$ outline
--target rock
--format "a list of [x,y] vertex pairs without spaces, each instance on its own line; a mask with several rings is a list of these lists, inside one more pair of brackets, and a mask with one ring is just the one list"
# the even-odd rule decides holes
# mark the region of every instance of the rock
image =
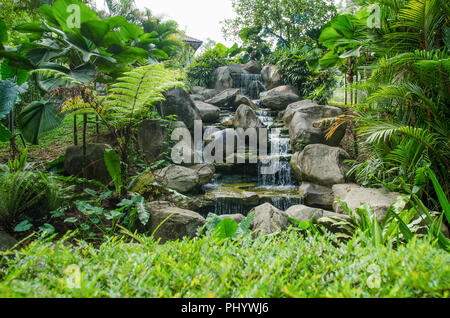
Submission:
[[216,106],[200,101],[196,101],[195,103],[196,107],[200,114],[202,121],[206,123],[213,123],[218,121],[220,116],[220,110],[221,109]]
[[311,100],[303,100],[301,101],[295,102],[288,105],[284,113],[282,118],[284,123],[286,127],[289,127],[291,121],[293,117],[298,110],[304,109],[308,109],[313,112],[313,107],[317,107],[317,109],[320,109],[320,105]]
[[196,94],[192,94],[190,95],[191,99],[195,102],[196,101],[204,101],[205,99],[202,95]]
[[246,130],[249,128],[255,128],[264,127],[264,126],[252,108],[246,105],[240,105],[235,114],[233,123],[235,128],[244,128],[242,129]]
[[283,82],[281,73],[277,67],[273,65],[267,65],[262,69],[261,74],[264,84],[268,90],[270,90],[276,87],[281,86]]
[[194,120],[201,120],[201,116],[196,107],[194,102],[191,98],[189,94],[181,87],[177,87],[169,90],[164,93],[165,101],[161,102],[158,108],[159,114],[163,117],[170,115],[176,115],[179,120],[186,124],[187,127],[192,133],[194,128]]
[[209,191],[205,194],[204,199],[208,200],[212,200],[219,201],[227,203],[231,205],[241,205],[249,207],[255,206],[259,204],[259,198],[257,193],[244,190],[230,186],[224,186],[222,185],[211,191]]
[[341,115],[343,114],[342,110],[338,107],[324,106],[311,104],[307,106],[304,105],[296,108],[294,108],[297,103],[295,103],[288,106],[289,109],[286,112],[283,118],[285,122],[289,122],[289,131],[291,147],[294,151],[301,151],[304,146],[311,144],[316,144],[320,143],[329,145],[330,146],[338,146],[345,134],[346,129],[346,125],[341,125],[334,133],[331,138],[327,139],[326,136],[326,131],[329,126],[320,127],[316,127],[316,122],[320,120]]
[[253,230],[257,233],[270,234],[280,230],[284,230],[288,228],[289,224],[287,217],[288,217],[287,213],[278,209],[269,203],[264,204],[256,207],[249,212],[254,214],[252,225]]
[[297,178],[301,181],[309,181],[320,185],[329,186],[345,182],[348,168],[343,161],[349,158],[348,154],[343,150],[339,148],[320,144],[307,145],[302,152],[298,152],[293,155],[291,161],[291,165]]
[[364,188],[356,184],[337,184],[332,187],[335,200],[333,204],[334,211],[337,213],[345,213],[343,209],[336,199],[339,199],[347,203],[348,207],[355,212],[357,208],[360,208],[362,203],[366,203],[371,206],[376,214],[379,221],[383,219],[388,209],[397,199],[400,193],[394,192],[389,192],[383,189]]
[[349,216],[332,212],[317,208],[310,207],[303,205],[296,205],[290,207],[287,211],[286,209],[286,214],[290,217],[297,220],[297,221],[302,222],[312,220],[316,223],[320,218],[326,217],[331,218],[329,217],[350,221],[351,219]]
[[176,165],[172,165],[156,171],[155,170],[154,175],[155,179],[161,184],[165,185],[169,188],[177,191],[184,194],[190,192],[196,188],[200,185],[200,180],[197,171],[190,169],[186,167]]
[[[181,240],[186,237],[191,238],[195,237],[197,232],[198,227],[205,225],[205,219],[198,213],[173,206],[168,202],[156,202],[149,202],[146,206],[150,214],[149,232],[152,233],[158,228],[158,229],[154,234],[155,239],[160,239],[160,243],[165,243],[168,241]],[[159,225],[164,221],[165,221],[161,226]]]
[[303,182],[299,189],[300,196],[305,199],[303,200],[307,206],[318,207],[326,209],[333,209],[334,196],[331,188],[307,182]]
[[17,244],[18,242],[15,238],[5,232],[0,229],[0,252],[2,252],[8,250]]
[[240,223],[244,220],[245,216],[241,214],[227,214],[225,215],[220,215],[219,218],[224,219],[229,218],[227,219],[231,219],[235,221],[239,224]]
[[159,156],[163,153],[168,151],[168,147],[167,142],[169,139],[169,131],[165,124],[162,120],[144,120],[138,128],[137,133],[137,138],[139,146],[140,151],[145,155],[146,159],[152,162],[158,160]]
[[203,101],[207,99],[209,99],[220,93],[218,90],[206,88],[204,87],[197,86],[193,87],[192,91],[194,94],[195,95],[199,95],[203,97]]
[[257,105],[249,98],[241,94],[238,94],[235,99],[233,104],[235,108],[236,108],[243,104],[248,106],[255,110],[257,110],[259,109]]
[[215,172],[215,166],[212,164],[200,164],[189,167],[189,168],[197,172],[197,173],[199,177],[199,186],[209,183],[213,177]]
[[214,79],[213,88],[219,91],[222,91],[228,89],[233,88],[233,81],[230,70],[228,66],[224,66],[216,69],[213,74]]
[[245,68],[245,65],[236,63],[231,63],[226,66],[229,70],[231,75],[232,74],[248,74],[248,73]]
[[299,100],[300,98],[294,89],[290,86],[284,85],[286,86],[280,86],[269,90],[265,96],[261,98],[261,104],[266,107],[276,110],[283,110],[290,104]]
[[252,74],[259,74],[261,73],[261,69],[259,63],[253,59],[246,64],[244,65],[244,69],[247,73]]
[[234,89],[230,88],[232,89],[227,89],[223,91],[217,95],[212,98],[205,101],[206,103],[221,107],[233,106],[233,104],[236,98],[240,91],[239,89]]
[[86,162],[83,167],[83,150],[82,146],[71,146],[66,149],[64,165],[66,172],[71,175],[83,178],[94,179],[106,184],[110,182],[111,178],[104,162],[104,153],[106,149],[110,149],[110,146],[105,144],[86,144]]

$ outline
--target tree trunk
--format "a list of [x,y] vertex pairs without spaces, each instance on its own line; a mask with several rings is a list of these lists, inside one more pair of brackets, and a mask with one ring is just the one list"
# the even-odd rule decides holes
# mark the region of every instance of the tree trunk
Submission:
[[83,160],[83,164],[84,178],[87,178],[86,172],[87,160],[87,144],[86,140],[87,128],[87,114],[83,114],[83,131],[82,142]]

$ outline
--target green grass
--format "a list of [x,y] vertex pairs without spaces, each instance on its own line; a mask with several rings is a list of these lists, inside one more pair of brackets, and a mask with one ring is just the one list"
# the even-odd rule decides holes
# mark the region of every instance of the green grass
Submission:
[[415,240],[396,249],[386,247],[375,249],[365,247],[357,240],[337,245],[327,238],[309,236],[305,239],[296,232],[291,231],[276,237],[260,237],[254,240],[248,237],[237,241],[230,240],[218,242],[206,237],[158,245],[151,238],[138,236],[140,243],[129,243],[123,239],[113,238],[96,248],[81,241],[76,247],[61,240],[55,243],[39,240],[22,249],[2,256],[0,270],[0,297],[230,297],[445,297],[449,297],[450,285],[450,256],[445,252],[433,247],[425,240]]

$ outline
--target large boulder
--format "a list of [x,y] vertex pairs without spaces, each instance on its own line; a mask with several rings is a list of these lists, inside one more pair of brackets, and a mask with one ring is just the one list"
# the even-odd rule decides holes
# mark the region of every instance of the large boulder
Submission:
[[201,116],[189,94],[182,87],[178,87],[169,90],[164,93],[165,100],[158,107],[158,111],[160,115],[164,117],[170,115],[176,115],[179,120],[185,123],[188,129],[193,132],[195,120],[201,120]]
[[261,104],[266,107],[276,110],[284,110],[290,104],[299,100],[300,98],[295,90],[291,86],[286,85],[280,86],[272,89],[267,92],[261,99]]
[[347,203],[348,207],[356,213],[356,209],[361,207],[361,204],[367,203],[371,206],[376,214],[379,221],[383,219],[388,209],[397,199],[400,195],[400,193],[394,192],[389,192],[383,189],[365,188],[356,184],[337,184],[332,187],[335,200],[333,206],[335,213],[345,213],[341,205],[336,200],[339,199]]
[[297,178],[302,181],[309,181],[320,185],[329,186],[336,184],[344,183],[346,180],[346,174],[348,171],[348,167],[344,164],[344,160],[349,159],[348,154],[340,148],[319,144],[307,145],[302,152],[298,152],[293,155],[291,161],[291,165]]
[[211,89],[199,86],[196,86],[192,88],[192,91],[194,95],[202,96],[202,101],[209,99],[215,96],[219,93],[220,93],[219,91],[215,89]]
[[343,114],[341,109],[337,107],[316,105],[311,105],[307,106],[302,106],[296,109],[290,121],[289,119],[292,108],[289,109],[289,113],[284,115],[285,122],[289,122],[289,131],[291,146],[294,151],[300,151],[305,145],[322,143],[331,146],[338,146],[345,134],[346,126],[342,125],[336,130],[330,138],[326,139],[326,131],[329,126],[317,126],[316,122],[320,120],[332,117],[336,117]]
[[189,167],[191,169],[197,172],[197,173],[199,177],[199,186],[209,183],[213,177],[215,172],[215,166],[212,164],[199,164]]
[[160,243],[164,243],[168,241],[181,240],[184,238],[191,238],[196,237],[197,229],[205,224],[205,219],[199,214],[192,211],[179,208],[168,202],[161,202],[155,201],[147,204],[146,207],[150,214],[150,221],[148,226],[151,233],[154,233],[155,239],[160,239]]
[[277,231],[287,229],[289,225],[287,213],[283,211],[278,209],[269,203],[263,203],[265,204],[256,207],[249,212],[254,213],[254,217],[252,223],[252,227],[256,234],[257,233],[270,234]]
[[227,65],[216,69],[213,74],[214,80],[213,87],[215,90],[222,91],[228,89],[233,88],[233,80],[231,74],[231,72]]
[[252,108],[246,105],[240,105],[237,110],[235,114],[233,123],[235,128],[242,128],[246,130],[249,128],[257,128],[264,127],[264,126]]
[[318,207],[326,209],[333,209],[334,196],[331,188],[307,182],[302,182],[301,187],[300,185],[299,192],[300,196],[304,199],[304,202],[307,206]]
[[291,121],[293,117],[298,110],[304,109],[308,109],[313,110],[312,106],[313,107],[317,107],[318,110],[321,107],[317,103],[311,100],[303,100],[289,104],[283,114],[282,118],[284,123],[286,127],[289,127]]
[[146,159],[150,161],[154,161],[158,159],[160,155],[168,150],[169,130],[165,124],[162,120],[144,120],[137,130],[137,138],[139,146],[140,151],[145,155]]
[[106,149],[110,149],[110,146],[105,144],[86,144],[86,162],[82,162],[84,158],[83,153],[83,146],[71,146],[66,149],[64,167],[68,174],[82,178],[94,179],[106,184],[110,182],[111,178],[105,164],[104,157],[104,153]]
[[261,74],[264,84],[268,90],[269,90],[282,85],[283,84],[282,75],[278,68],[276,66],[272,65],[267,65],[265,66],[264,66],[261,72]]
[[261,72],[261,68],[258,62],[254,60],[252,60],[250,61],[244,65],[244,69],[247,73],[252,74],[260,74]]
[[235,99],[234,102],[233,106],[236,108],[243,104],[248,106],[255,110],[257,110],[259,109],[257,105],[249,98],[241,94],[237,94]]
[[216,95],[212,98],[205,101],[206,103],[221,107],[226,107],[233,106],[236,98],[239,93],[240,93],[240,89],[236,89],[230,88],[232,89],[227,89]]
[[332,212],[317,208],[310,207],[303,205],[296,205],[291,207],[285,212],[289,217],[301,222],[312,220],[313,222],[317,222],[319,219],[324,217],[333,218],[349,221],[352,219],[349,216]]
[[175,190],[181,193],[188,193],[192,191],[200,185],[200,181],[198,173],[194,170],[190,169],[186,167],[176,165],[172,165],[159,170],[154,172],[154,177],[159,183],[164,185],[171,189]]
[[0,252],[6,251],[16,245],[18,242],[15,238],[5,232],[0,229]]
[[195,101],[195,103],[196,107],[199,112],[200,115],[203,122],[208,123],[214,123],[218,121],[220,116],[220,110],[221,109],[216,106],[200,101]]

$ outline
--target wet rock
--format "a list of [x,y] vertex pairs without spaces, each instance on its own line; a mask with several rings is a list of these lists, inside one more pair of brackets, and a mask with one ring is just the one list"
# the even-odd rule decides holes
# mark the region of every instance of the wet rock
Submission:
[[235,100],[240,91],[241,90],[237,89],[229,88],[231,89],[227,89],[216,95],[212,98],[205,101],[206,103],[221,107],[233,106]]
[[264,126],[252,108],[246,105],[240,105],[237,110],[235,114],[233,123],[235,128],[241,128],[245,130],[249,128],[257,128],[264,127]]
[[339,148],[320,144],[307,145],[302,152],[298,152],[293,155],[291,161],[291,165],[297,178],[301,181],[309,181],[320,185],[329,186],[336,184],[344,183],[346,179],[346,174],[348,171],[348,167],[343,161],[349,158],[348,154],[343,150]]
[[243,104],[248,106],[255,110],[257,110],[259,109],[257,105],[249,98],[241,94],[238,94],[235,99],[233,105],[236,108]]
[[110,146],[105,144],[86,144],[86,161],[84,166],[83,163],[83,150],[82,146],[71,146],[66,149],[64,165],[66,172],[74,176],[82,178],[94,179],[106,184],[110,182],[111,178],[104,162],[104,153],[106,149],[110,149]]
[[215,172],[215,166],[212,164],[198,164],[193,166],[189,167],[191,169],[197,172],[197,173],[199,177],[199,186],[209,183],[213,177]]
[[272,89],[267,92],[261,99],[261,104],[266,107],[276,110],[284,110],[290,104],[299,100],[300,98],[296,91],[290,86],[284,85],[286,86],[280,86]]
[[[339,199],[347,203],[348,207],[356,213],[356,209],[361,207],[361,204],[369,204],[373,209],[376,214],[379,221],[383,219],[388,209],[397,199],[400,195],[400,193],[394,192],[389,192],[384,189],[365,188],[356,184],[337,184],[332,187],[335,200]],[[333,202],[333,208],[336,213],[345,213],[340,204],[336,201]]]
[[307,206],[318,207],[331,210],[333,207],[334,197],[333,192],[331,188],[307,182],[303,182],[299,189],[300,196],[303,197],[304,201]]
[[[196,237],[197,229],[205,224],[205,219],[199,214],[195,212],[177,207],[168,202],[157,202],[149,202],[146,206],[150,214],[149,232],[153,233],[157,228],[159,229],[154,234],[155,239],[160,239],[160,243],[165,243],[168,241],[182,240],[184,238],[191,238]],[[157,227],[164,221],[164,222],[159,228]]]
[[193,87],[192,91],[194,95],[199,95],[203,97],[203,101],[207,99],[209,99],[217,95],[220,91],[199,86],[194,86],[196,87]]
[[195,103],[196,107],[200,114],[202,121],[206,123],[214,123],[218,121],[220,116],[220,110],[221,109],[216,106],[200,101],[195,101]]
[[262,69],[261,74],[264,84],[268,90],[272,89],[279,86],[283,85],[282,75],[278,68],[276,66],[272,65],[267,65]]
[[288,219],[288,214],[285,212],[278,209],[269,203],[264,204],[256,207],[249,212],[254,214],[254,219],[253,217],[252,227],[256,234],[262,233],[263,234],[270,234],[280,230],[284,230],[288,228],[289,224]]

